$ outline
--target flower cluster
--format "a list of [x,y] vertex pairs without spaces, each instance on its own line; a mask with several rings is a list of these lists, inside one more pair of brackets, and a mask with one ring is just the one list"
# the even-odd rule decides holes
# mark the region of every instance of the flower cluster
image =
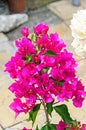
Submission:
[[[35,27],[34,28],[34,34],[30,35],[29,34],[29,29],[26,27],[22,28],[21,32],[22,34],[22,38],[18,39],[15,43],[17,48],[17,50],[15,54],[5,65],[6,69],[4,70],[9,73],[11,78],[14,79],[14,83],[10,85],[9,89],[15,96],[14,101],[10,104],[10,108],[14,111],[16,115],[14,116],[17,116],[22,112],[26,113],[30,111],[35,107],[38,102],[39,101],[46,104],[50,103],[55,101],[55,99],[60,102],[64,102],[65,100],[69,100],[71,99],[75,107],[81,107],[84,100],[86,96],[86,92],[84,91],[84,87],[81,82],[76,76],[76,70],[75,70],[77,65],[75,60],[72,55],[72,53],[67,52],[66,46],[61,38],[60,39],[57,33],[51,34],[49,36],[48,32],[47,34],[49,27],[43,23],[41,23]],[[59,125],[56,125],[57,129],[58,129]],[[68,125],[64,125],[65,129]]]
[[56,130],[63,130],[67,128],[70,130],[86,130],[86,124],[81,125],[80,122],[79,123],[78,121],[76,126],[68,126],[68,124],[66,124],[62,121],[60,121],[59,124],[56,125]]
[[72,45],[75,49],[75,51],[77,55],[82,57],[86,57],[86,8],[85,10],[81,10],[79,11],[75,14],[74,15],[72,20],[71,21],[71,26],[70,26],[72,31],[72,35],[74,38]]

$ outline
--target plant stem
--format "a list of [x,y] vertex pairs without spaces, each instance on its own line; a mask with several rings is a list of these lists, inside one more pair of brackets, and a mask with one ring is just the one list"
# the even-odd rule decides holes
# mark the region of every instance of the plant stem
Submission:
[[58,102],[54,102],[53,105],[60,103],[60,101],[56,101]]
[[53,107],[54,107],[59,103],[61,102],[59,101],[53,103]]
[[49,125],[49,117],[47,112],[45,103],[42,101],[42,104],[44,108],[46,119],[46,121]]
[[75,60],[78,62],[82,60],[86,60],[86,57],[82,58],[78,60]]

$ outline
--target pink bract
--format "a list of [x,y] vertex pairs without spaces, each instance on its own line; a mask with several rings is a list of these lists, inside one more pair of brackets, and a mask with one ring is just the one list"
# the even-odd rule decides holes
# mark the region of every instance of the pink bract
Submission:
[[34,32],[36,35],[45,34],[46,34],[49,29],[49,28],[46,24],[42,23],[38,24],[35,28],[34,26]]
[[82,126],[80,130],[86,130],[86,124],[82,124]]
[[63,130],[68,127],[68,124],[66,124],[62,121],[60,121],[59,124],[56,125],[56,130]]
[[26,37],[29,35],[29,31],[28,27],[23,27],[21,30],[21,34]]

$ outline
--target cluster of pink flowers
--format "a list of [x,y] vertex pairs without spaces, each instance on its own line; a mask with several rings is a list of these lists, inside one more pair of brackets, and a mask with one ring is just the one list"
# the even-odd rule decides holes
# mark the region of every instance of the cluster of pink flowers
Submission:
[[[16,115],[17,115],[22,112],[26,113],[34,107],[39,96],[45,103],[51,102],[54,100],[53,95],[55,95],[59,101],[63,101],[67,99],[72,99],[73,103],[76,107],[81,107],[84,99],[86,95],[86,93],[83,86],[80,81],[76,78],[76,73],[75,69],[77,65],[71,53],[70,53],[66,50],[65,45],[62,39],[60,39],[57,33],[52,34],[48,35],[47,33],[48,29],[48,26],[44,24],[39,24],[34,28],[34,32],[36,37],[36,39],[34,43],[27,37],[29,33],[27,27],[24,27],[21,32],[22,32],[23,36],[22,38],[17,40],[16,43],[17,50],[14,56],[5,64],[6,68],[5,72],[6,71],[8,71],[11,77],[11,78],[15,79],[15,82],[9,87],[10,91],[15,94],[15,98],[13,102],[10,106],[16,113]],[[20,100],[24,97],[25,101]]]
[[10,106],[10,107],[16,114],[16,116],[22,112],[26,113],[33,109],[33,108],[36,104],[39,99],[44,101],[46,104],[55,100],[54,97],[56,97],[58,101],[63,102],[63,101],[71,99],[72,100],[75,107],[81,107],[84,100],[86,96],[86,92],[84,91],[84,87],[81,82],[76,76],[76,70],[75,70],[77,65],[75,60],[72,55],[72,53],[67,52],[66,46],[61,38],[60,39],[57,33],[51,34],[50,35],[47,33],[49,28],[48,26],[42,23],[41,23],[35,27],[34,28],[34,34],[31,36],[29,36],[29,31],[27,27],[22,28],[21,32],[22,34],[22,38],[18,39],[15,43],[17,48],[17,50],[15,54],[5,65],[6,69],[4,70],[9,73],[11,78],[14,79],[14,84],[13,82],[9,88],[9,89],[15,96],[14,100],[13,101]]
[[60,121],[59,124],[56,125],[56,130],[63,130],[67,128],[71,128],[68,130],[86,130],[86,124],[81,125],[80,122],[77,122],[77,126],[68,126],[68,124],[66,124],[62,121]]

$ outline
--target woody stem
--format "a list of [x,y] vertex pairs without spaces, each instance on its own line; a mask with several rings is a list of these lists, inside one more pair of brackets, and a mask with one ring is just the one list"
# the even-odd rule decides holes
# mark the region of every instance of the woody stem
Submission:
[[46,120],[49,125],[49,117],[47,112],[45,103],[42,101],[42,104],[44,108],[46,119]]

